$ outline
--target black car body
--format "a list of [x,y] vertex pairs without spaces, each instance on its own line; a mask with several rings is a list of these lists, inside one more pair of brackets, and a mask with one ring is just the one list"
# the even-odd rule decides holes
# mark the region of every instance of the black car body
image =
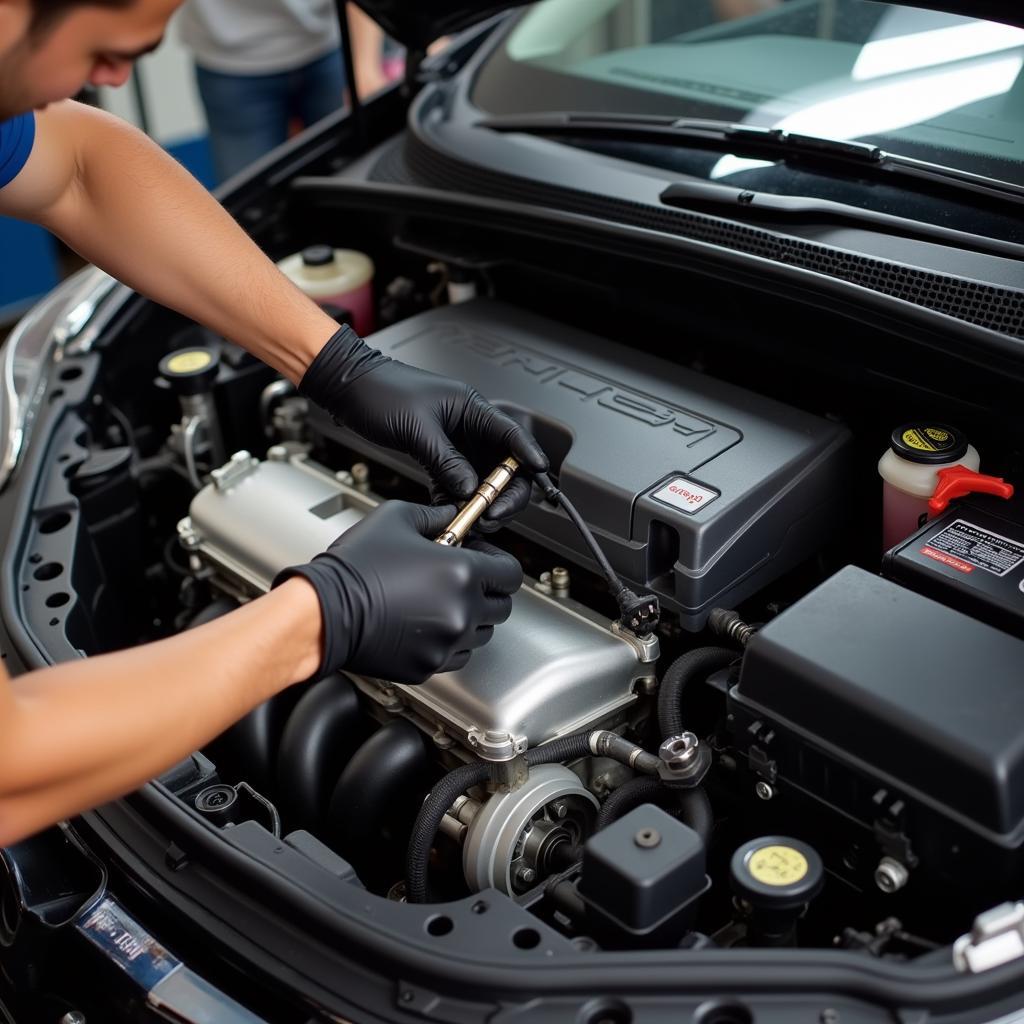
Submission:
[[[462,676],[411,689],[335,676],[268,704],[201,753],[136,793],[3,851],[0,875],[0,1018],[48,1021],[546,1021],[722,1024],[1024,1021],[1024,713],[1023,508],[1018,500],[968,496],[881,558],[881,484],[875,464],[899,424],[940,446],[968,435],[990,474],[1023,482],[1024,255],[1024,78],[1019,13],[1011,3],[886,5],[853,0],[764,4],[756,46],[743,18],[686,28],[723,48],[691,80],[667,82],[662,60],[686,70],[671,35],[615,46],[649,4],[555,0],[518,12],[501,5],[360,0],[411,51],[408,81],[308,131],[223,189],[222,202],[274,259],[323,241],[370,252],[376,264],[380,348],[410,362],[466,379],[532,427],[618,574],[660,601],[664,619],[654,640],[607,623],[615,614],[578,532],[539,496],[499,542],[520,556],[531,580],[518,613]],[[423,496],[423,474],[404,457],[370,447],[304,403],[243,352],[88,269],[40,303],[8,341],[5,371],[0,650],[11,673],[154,639],[216,615],[267,586],[269,535],[309,547],[340,516],[390,496]],[[917,19],[920,33],[966,28],[969,50],[932,62],[985,78],[963,123],[964,91],[908,129],[839,131],[834,113],[782,127],[751,84],[779,71],[770,38],[786,37],[795,80],[822,40],[858,49],[890,12]],[[633,771],[593,748],[525,767],[525,751],[604,728],[659,751],[659,680],[709,759],[693,777],[683,748],[665,749],[638,809],[596,831],[595,816]],[[216,351],[221,365],[206,410],[232,460],[219,468],[211,433],[191,452],[178,397],[156,368],[167,352],[200,345]],[[428,903],[401,885],[417,812],[443,772],[480,761],[491,769],[420,844],[436,892]],[[566,72],[554,24],[586,16],[607,36]],[[937,103],[904,45],[881,100]],[[696,786],[708,795],[716,824],[710,845],[689,802]],[[746,93],[727,85],[744,45]],[[455,34],[439,55],[423,56],[430,40]],[[815,30],[772,28],[780,16]]]

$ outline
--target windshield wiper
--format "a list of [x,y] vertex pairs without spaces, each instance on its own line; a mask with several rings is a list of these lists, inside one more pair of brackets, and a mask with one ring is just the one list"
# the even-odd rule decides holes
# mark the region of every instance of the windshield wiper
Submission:
[[662,203],[692,211],[702,211],[746,222],[758,220],[778,225],[806,224],[847,226],[871,230],[904,238],[941,244],[967,251],[1024,261],[1024,245],[860,207],[825,199],[760,192],[722,184],[694,180],[676,182],[664,190],[659,197]]
[[1016,204],[1024,204],[1024,186],[890,152],[870,144],[819,137],[773,128],[760,127],[708,119],[675,118],[670,116],[558,111],[518,115],[491,116],[476,122],[477,126],[504,133],[519,132],[531,134],[577,136],[665,145],[685,144],[754,157],[801,158],[839,164],[917,180]]

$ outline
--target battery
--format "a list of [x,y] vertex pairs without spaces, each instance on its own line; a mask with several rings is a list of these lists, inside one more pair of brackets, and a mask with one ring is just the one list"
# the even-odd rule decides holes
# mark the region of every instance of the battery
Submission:
[[986,495],[974,495],[957,502],[938,517],[928,520],[918,531],[886,553],[883,560],[883,575],[916,591],[1019,637],[1024,637],[1024,500],[1006,501]]

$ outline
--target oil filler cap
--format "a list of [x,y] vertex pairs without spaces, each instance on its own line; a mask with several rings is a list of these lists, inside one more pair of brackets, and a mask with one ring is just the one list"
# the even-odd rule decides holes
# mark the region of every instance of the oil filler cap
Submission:
[[731,861],[731,879],[734,892],[756,910],[772,910],[779,911],[799,908],[810,902],[820,891],[824,882],[824,868],[819,854],[809,845],[793,838],[778,836],[766,836],[748,842],[736,850]]
[[195,346],[174,351],[163,358],[158,367],[160,376],[177,395],[194,395],[211,391],[219,371],[220,356],[215,349],[203,346]]
[[968,451],[968,440],[962,432],[953,427],[928,421],[905,423],[893,430],[890,439],[890,447],[898,457],[917,464],[952,464],[962,458]]

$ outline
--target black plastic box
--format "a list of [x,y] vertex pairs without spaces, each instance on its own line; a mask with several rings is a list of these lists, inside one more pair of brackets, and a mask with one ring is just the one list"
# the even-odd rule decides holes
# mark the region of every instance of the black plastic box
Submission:
[[971,867],[973,880],[986,863],[999,872],[1014,860],[1000,859],[997,851],[1018,851],[1024,834],[1024,642],[892,582],[851,566],[842,570],[768,624],[749,643],[738,684],[729,695],[734,740],[748,765],[837,809],[895,844],[888,852],[952,875],[968,856],[992,855]]
[[644,804],[595,834],[586,843],[578,891],[600,931],[616,932],[634,939],[655,938],[662,942],[671,930],[681,936],[691,923],[698,898],[711,886],[705,870],[706,854],[703,842],[697,833],[653,804]]

